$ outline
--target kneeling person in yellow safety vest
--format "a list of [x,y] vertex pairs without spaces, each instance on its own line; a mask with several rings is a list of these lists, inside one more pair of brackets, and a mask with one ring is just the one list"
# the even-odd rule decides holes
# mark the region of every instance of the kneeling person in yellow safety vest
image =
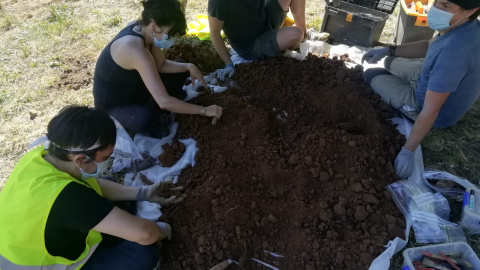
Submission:
[[414,165],[414,152],[432,127],[449,127],[455,124],[474,103],[480,96],[480,55],[477,51],[480,47],[480,22],[477,18],[480,12],[480,0],[437,0],[429,10],[427,19],[430,28],[439,31],[437,36],[430,40],[418,41],[398,46],[371,50],[363,56],[362,61],[374,63],[386,56],[390,56],[385,59],[385,69],[381,68],[367,69],[364,74],[364,81],[370,85],[373,91],[381,96],[383,100],[415,122],[408,138],[395,160],[395,169],[398,176],[402,179],[406,179],[412,174]]
[[13,170],[0,194],[0,270],[36,270],[87,269],[104,270],[138,269],[151,270],[157,266],[159,259],[159,248],[157,241],[171,237],[171,226],[165,223],[155,222],[137,217],[115,206],[113,201],[125,201],[146,200],[159,203],[176,202],[184,198],[162,198],[155,195],[160,186],[156,185],[138,188],[128,187],[109,180],[96,178],[107,168],[116,140],[116,128],[112,119],[105,112],[82,106],[70,106],[61,110],[48,124],[48,140],[45,147],[38,147],[23,156]]

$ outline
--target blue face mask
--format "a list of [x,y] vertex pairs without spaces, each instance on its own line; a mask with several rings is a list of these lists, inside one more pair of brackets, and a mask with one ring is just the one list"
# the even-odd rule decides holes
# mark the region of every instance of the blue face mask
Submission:
[[451,26],[449,23],[453,16],[461,12],[460,10],[459,12],[454,14],[437,8],[433,5],[432,5],[427,15],[427,20],[428,26],[432,29],[437,31],[441,31],[447,29]]
[[171,38],[169,39],[167,34],[163,34],[162,38],[163,39],[159,40],[154,36],[154,43],[155,47],[161,48],[164,49],[170,48],[174,43],[175,39],[173,38]]
[[108,157],[105,161],[96,163],[98,162],[92,161],[97,165],[97,169],[95,173],[87,173],[83,171],[84,170],[80,168],[81,174],[82,179],[84,180],[90,178],[98,178],[102,172],[106,171],[108,168],[111,158],[112,157]]

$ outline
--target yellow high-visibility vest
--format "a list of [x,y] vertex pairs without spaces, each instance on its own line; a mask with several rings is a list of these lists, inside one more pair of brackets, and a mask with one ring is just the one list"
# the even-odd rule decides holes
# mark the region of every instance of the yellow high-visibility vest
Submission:
[[91,178],[83,182],[76,179],[67,173],[58,170],[42,157],[48,153],[43,147],[39,147],[23,156],[13,170],[0,194],[0,270],[73,270],[80,269],[92,254],[102,239],[101,233],[91,230],[87,237],[84,251],[77,259],[72,261],[62,257],[50,255],[46,249],[44,236],[46,224],[52,205],[65,186],[72,182],[76,182],[92,188],[101,195],[101,190],[96,178]]

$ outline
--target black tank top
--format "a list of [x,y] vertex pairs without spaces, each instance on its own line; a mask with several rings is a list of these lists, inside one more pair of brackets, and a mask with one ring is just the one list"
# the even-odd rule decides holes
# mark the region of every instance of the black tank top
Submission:
[[124,36],[129,35],[137,36],[144,40],[144,36],[132,30],[137,24],[136,22],[120,31],[115,37],[102,51],[97,61],[95,69],[93,89],[94,103],[95,107],[107,111],[113,107],[125,105],[132,105],[136,104],[141,105],[145,104],[151,96],[142,79],[138,71],[125,69],[116,64],[111,55],[110,50],[111,44],[116,40]]

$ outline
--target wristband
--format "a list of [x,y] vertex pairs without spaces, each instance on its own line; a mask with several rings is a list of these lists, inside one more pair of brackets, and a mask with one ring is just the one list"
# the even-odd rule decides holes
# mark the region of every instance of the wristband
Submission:
[[136,199],[138,201],[147,201],[148,199],[147,195],[148,189],[148,187],[140,187],[137,194]]
[[395,51],[397,47],[398,46],[393,45],[395,46],[389,46],[388,48],[389,52],[389,56],[393,57],[394,55],[395,57]]
[[199,106],[203,109],[202,110],[201,116],[205,116],[205,108],[203,106]]

